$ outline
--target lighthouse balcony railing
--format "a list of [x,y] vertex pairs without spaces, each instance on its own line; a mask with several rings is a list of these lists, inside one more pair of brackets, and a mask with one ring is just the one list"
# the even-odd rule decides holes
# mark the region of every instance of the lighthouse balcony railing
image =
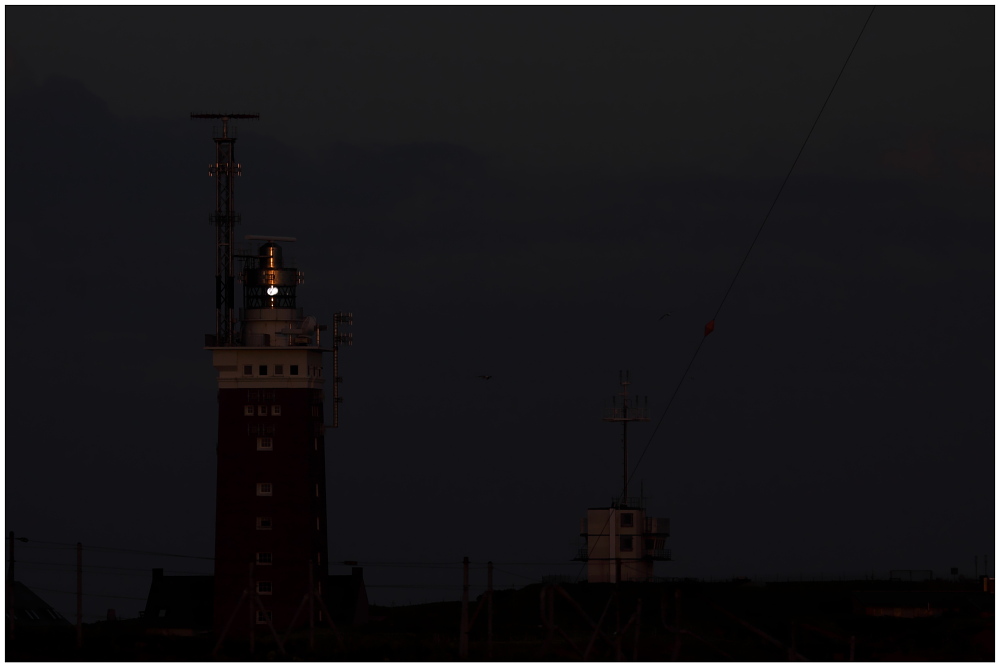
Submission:
[[645,509],[646,505],[647,497],[643,496],[629,497],[620,496],[612,497],[611,507],[619,509]]
[[[298,307],[294,309],[295,311],[295,319],[300,320],[304,319],[304,310],[302,307]],[[247,318],[247,310],[243,307],[238,308],[239,320],[243,321]],[[270,309],[252,309],[256,312],[265,311],[270,311]],[[266,319],[274,319],[272,318],[263,318]]]

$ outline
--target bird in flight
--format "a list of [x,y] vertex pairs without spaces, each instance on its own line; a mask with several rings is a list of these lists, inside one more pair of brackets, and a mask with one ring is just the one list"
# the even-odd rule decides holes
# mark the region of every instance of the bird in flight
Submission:
[[663,318],[671,315],[671,313],[667,312],[658,319],[658,320],[662,320]]
[[479,375],[478,378],[485,380],[488,380],[493,377],[490,375]]

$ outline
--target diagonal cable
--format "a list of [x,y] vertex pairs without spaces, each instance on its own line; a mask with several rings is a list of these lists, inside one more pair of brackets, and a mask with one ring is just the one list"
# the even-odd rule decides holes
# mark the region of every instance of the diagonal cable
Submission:
[[[777,192],[729,285],[720,301],[711,321],[713,323],[717,318],[739,276],[791,175],[838,84],[875,10],[873,6],[832,86]],[[700,341],[674,390],[649,439],[634,467],[628,481],[632,479],[670,407],[708,335],[707,331]]]

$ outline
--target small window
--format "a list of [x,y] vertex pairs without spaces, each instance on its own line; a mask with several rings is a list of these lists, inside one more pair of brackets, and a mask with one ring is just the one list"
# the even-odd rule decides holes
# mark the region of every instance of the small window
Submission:
[[254,375],[253,374],[253,369],[252,365],[244,365],[243,368],[243,375],[250,376]]
[[311,406],[311,411],[312,417],[320,417],[320,406],[316,405]]
[[620,536],[620,551],[625,552],[629,552],[633,551],[633,536]]
[[272,483],[257,483],[257,496],[272,496]]
[[315,486],[315,494],[317,498],[320,496],[320,491],[318,483],[316,483]]
[[645,539],[644,544],[645,542],[645,548],[648,552],[649,551],[654,549],[654,539]]
[[268,375],[267,374],[267,365],[259,365],[259,375],[264,376]]
[[277,375],[283,375],[283,365],[278,364],[274,366],[274,374]]
[[272,416],[280,416],[281,414],[281,406],[279,405],[272,405],[271,408],[271,412]]
[[319,531],[320,529],[320,519],[318,516],[316,519],[316,530]]
[[621,513],[621,527],[634,527],[634,517],[633,513]]
[[261,552],[256,554],[256,565],[265,565],[269,566],[272,565],[272,553],[265,552]]
[[256,526],[257,530],[272,530],[272,521],[270,517],[256,517]]
[[268,414],[268,406],[264,405],[258,405],[257,410],[258,408],[258,415],[261,416],[267,416]]
[[269,581],[258,581],[256,584],[256,592],[259,594],[269,595],[272,594],[272,583]]
[[298,365],[290,365],[290,375],[298,375],[299,371],[299,369]]
[[244,415],[247,416],[254,416],[255,414],[255,407],[252,405],[245,405],[244,410]]
[[314,437],[314,450],[318,451],[318,437]]
[[267,624],[273,620],[273,616],[271,611],[264,611],[258,610],[256,613],[256,624]]
[[269,451],[273,450],[273,437],[257,437],[257,451]]

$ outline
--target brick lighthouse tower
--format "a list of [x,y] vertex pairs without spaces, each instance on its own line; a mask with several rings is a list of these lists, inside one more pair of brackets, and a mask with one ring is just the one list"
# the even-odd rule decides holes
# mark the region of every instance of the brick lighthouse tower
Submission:
[[[286,237],[247,236],[258,248],[244,254],[235,254],[233,228],[239,217],[235,212],[234,182],[239,170],[228,120],[256,115],[192,114],[222,120],[222,136],[216,136],[217,158],[210,171],[216,178],[217,204],[212,219],[216,226],[217,256],[216,297],[216,334],[205,337],[218,375],[218,433],[213,626],[217,634],[244,636],[263,626],[282,633],[292,625],[303,626],[323,620],[321,608],[302,605],[307,592],[321,595],[328,570],[323,397],[323,352],[336,352],[337,333],[321,348],[321,327],[297,305],[296,287],[302,282],[302,272],[285,265],[281,244],[296,241]],[[234,302],[233,257],[241,258],[242,306],[237,313]],[[334,325],[349,321],[337,314]]]

